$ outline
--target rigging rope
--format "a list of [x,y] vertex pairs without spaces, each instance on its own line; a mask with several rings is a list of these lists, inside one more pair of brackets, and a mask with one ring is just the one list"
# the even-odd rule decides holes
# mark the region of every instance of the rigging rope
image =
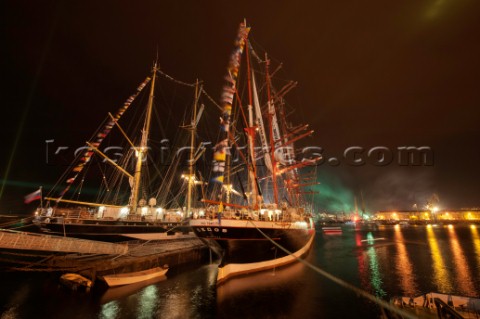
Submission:
[[[157,72],[169,80],[175,83],[186,86],[191,87],[195,87],[196,83],[187,83],[176,79],[160,70],[161,69],[157,69]],[[202,82],[201,80],[200,83]]]
[[201,92],[202,93],[221,111],[222,111],[222,108],[202,87]]
[[286,253],[313,270],[319,274],[336,283],[343,287],[348,289],[365,298],[376,303],[382,307],[398,314],[406,318],[416,319],[416,316],[400,309],[385,301],[380,299],[373,295],[337,277],[314,265],[302,258],[296,256],[291,252],[276,242],[267,235],[260,229],[257,226],[252,220],[248,220],[260,233],[263,236],[277,247]]
[[[117,111],[114,116],[115,120],[108,120],[101,131],[98,132],[96,136],[92,141],[92,146],[98,148],[105,138],[110,132],[116,123],[122,116],[127,110],[135,99],[140,93],[146,85],[150,82],[151,78],[147,77],[137,88],[135,92],[131,95]],[[69,190],[74,182],[89,162],[94,153],[92,147],[85,147],[85,151],[79,154],[79,162],[72,170],[73,173],[70,178],[66,180],[67,185],[59,195],[59,197],[57,200],[57,204],[60,200]]]

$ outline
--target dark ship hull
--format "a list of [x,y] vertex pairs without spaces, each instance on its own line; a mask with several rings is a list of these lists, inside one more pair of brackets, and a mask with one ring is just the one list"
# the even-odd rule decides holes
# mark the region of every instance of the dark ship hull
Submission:
[[[225,281],[229,277],[272,268],[297,261],[295,257],[301,257],[308,252],[313,242],[315,231],[312,221],[294,222],[275,222],[239,220],[223,220],[219,221],[203,219],[191,220],[190,225],[197,236],[209,242],[210,246],[218,252],[222,258],[217,278],[217,282]],[[287,250],[290,254],[281,249],[277,245]]]
[[117,242],[135,239],[140,240],[158,240],[171,238],[177,234],[187,234],[191,229],[189,226],[181,223],[156,221],[157,222],[136,221],[95,220],[95,219],[72,220],[59,218],[48,222],[39,222],[38,225],[44,233],[63,236],[112,242]]

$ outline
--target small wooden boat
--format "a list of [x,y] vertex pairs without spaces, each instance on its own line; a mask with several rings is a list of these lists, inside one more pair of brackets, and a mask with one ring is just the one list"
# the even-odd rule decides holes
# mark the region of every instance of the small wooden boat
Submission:
[[93,282],[91,280],[80,275],[75,273],[65,273],[67,274],[63,274],[60,278],[60,282],[67,287],[73,290],[76,290],[80,288],[84,288],[88,290],[93,286]]
[[107,275],[103,276],[103,278],[109,287],[133,284],[151,279],[160,277],[165,275],[168,270],[168,267],[156,267],[151,269],[135,272]]
[[144,288],[151,285],[156,284],[163,281],[167,279],[165,275],[160,277],[154,278],[140,282],[132,284],[119,286],[111,287],[105,290],[104,294],[101,296],[100,301],[101,304],[105,304],[111,301],[116,300],[127,297],[138,292]]

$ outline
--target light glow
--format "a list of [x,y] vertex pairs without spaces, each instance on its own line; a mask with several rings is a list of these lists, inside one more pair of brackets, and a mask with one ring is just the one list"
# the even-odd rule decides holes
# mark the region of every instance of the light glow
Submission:
[[124,216],[128,215],[129,212],[129,208],[127,207],[122,207],[120,210],[120,217],[126,217]]

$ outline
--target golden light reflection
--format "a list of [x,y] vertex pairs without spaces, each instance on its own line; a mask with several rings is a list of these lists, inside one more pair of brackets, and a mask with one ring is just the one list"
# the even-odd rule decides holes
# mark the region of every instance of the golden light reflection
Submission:
[[453,261],[457,269],[456,274],[456,281],[458,285],[458,289],[462,292],[463,295],[470,296],[474,296],[477,294],[472,284],[472,281],[470,275],[470,269],[465,257],[462,247],[460,244],[454,227],[452,225],[448,230],[450,238],[450,242],[451,248],[453,255]]
[[400,278],[400,287],[406,295],[415,295],[417,292],[417,287],[415,282],[415,278],[412,264],[407,251],[406,246],[404,243],[404,237],[402,232],[402,228],[398,225],[395,225],[395,229],[394,238],[396,242],[397,253],[396,258],[396,263],[397,277]]
[[160,315],[161,311],[161,318],[184,318],[189,316],[189,309],[190,299],[192,294],[192,290],[191,288],[176,286],[174,289],[170,290],[165,299],[164,303],[158,310]]
[[433,278],[438,288],[440,293],[449,293],[454,290],[452,290],[452,285],[449,278],[449,275],[446,269],[443,257],[439,248],[437,240],[435,236],[433,228],[429,224],[427,227],[427,237],[428,243],[430,247],[432,258],[432,264]]
[[477,227],[475,225],[471,225],[470,228],[472,236],[472,240],[474,248],[476,253],[477,261],[477,269],[480,269],[480,238]]

